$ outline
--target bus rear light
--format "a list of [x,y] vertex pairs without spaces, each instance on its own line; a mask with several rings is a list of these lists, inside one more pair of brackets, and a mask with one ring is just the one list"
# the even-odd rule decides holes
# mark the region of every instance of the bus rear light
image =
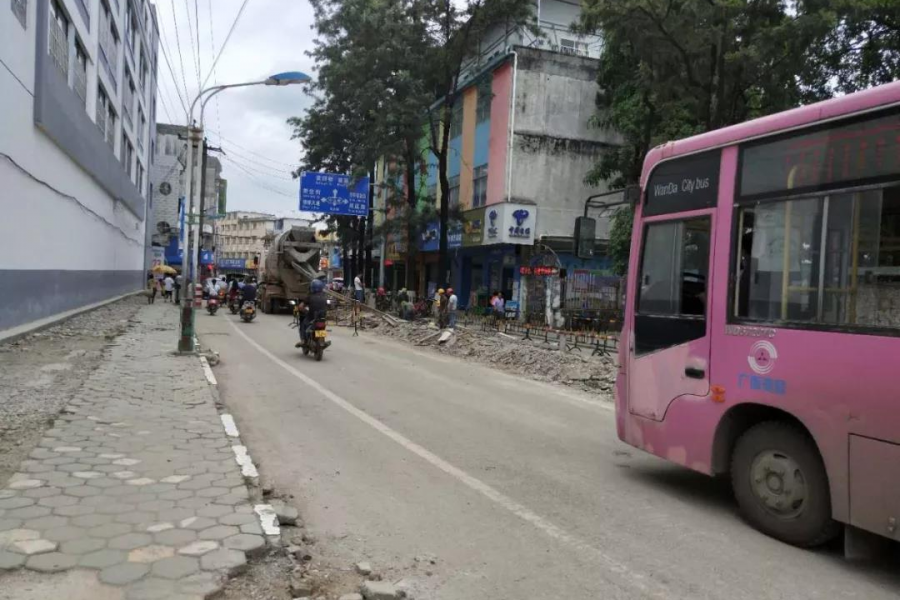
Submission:
[[720,403],[725,403],[725,390],[724,386],[715,385],[711,387],[711,398],[713,402]]

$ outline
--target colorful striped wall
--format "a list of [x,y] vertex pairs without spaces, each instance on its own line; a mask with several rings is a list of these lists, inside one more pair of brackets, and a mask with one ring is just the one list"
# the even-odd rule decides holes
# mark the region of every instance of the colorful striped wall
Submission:
[[506,165],[508,150],[508,136],[510,101],[512,82],[512,65],[507,62],[494,71],[492,83],[492,97],[490,116],[490,131],[488,147],[488,175],[486,204],[490,205],[504,201],[506,197]]

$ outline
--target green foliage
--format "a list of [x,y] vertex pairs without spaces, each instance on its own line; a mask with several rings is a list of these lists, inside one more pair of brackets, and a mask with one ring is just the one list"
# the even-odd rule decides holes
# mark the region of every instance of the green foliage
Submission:
[[634,216],[634,210],[630,205],[620,209],[614,213],[611,220],[609,246],[609,253],[613,261],[612,268],[613,272],[617,275],[624,275],[627,270],[629,257]]

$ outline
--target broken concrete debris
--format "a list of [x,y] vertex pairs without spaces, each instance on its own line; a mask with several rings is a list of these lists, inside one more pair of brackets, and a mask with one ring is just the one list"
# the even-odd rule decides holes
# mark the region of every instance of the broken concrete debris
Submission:
[[363,583],[361,590],[362,595],[365,600],[394,600],[401,597],[398,592],[395,586],[389,582],[375,581],[370,580]]
[[369,562],[360,562],[355,565],[356,570],[360,575],[367,576],[372,573],[372,568]]

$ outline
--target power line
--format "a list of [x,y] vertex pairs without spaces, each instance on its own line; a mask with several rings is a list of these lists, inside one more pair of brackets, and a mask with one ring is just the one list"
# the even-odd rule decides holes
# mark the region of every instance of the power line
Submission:
[[297,167],[297,163],[288,163],[268,157],[239,144],[222,136],[220,132],[212,129],[207,126],[205,130],[210,131],[226,142],[230,145],[239,148],[243,151],[273,163],[294,169]]
[[[232,161],[236,163],[261,176],[288,181],[293,181],[295,180],[284,172],[277,172],[265,171],[251,164],[247,164],[246,159],[232,153],[230,157]],[[269,167],[267,168],[271,169],[273,168]]]
[[228,163],[236,168],[251,180],[257,186],[268,191],[288,198],[295,199],[296,195],[288,193],[268,185],[264,182],[259,180],[254,174],[247,170],[238,163],[225,157]]
[[241,7],[240,7],[221,47],[212,64],[210,72],[203,81],[201,87],[205,85],[209,79],[224,51],[238,23],[249,0],[243,0]]
[[198,81],[202,70],[202,52],[200,44],[199,13],[198,8],[198,4],[197,0],[194,0],[196,33],[197,49],[197,63]]
[[187,100],[183,98],[176,78],[168,55],[167,48],[169,45],[164,34],[164,30],[161,26],[159,29],[162,43],[161,46],[162,52],[178,97],[182,105],[185,114],[187,114]]
[[[187,98],[186,105],[190,100],[190,95],[187,90],[183,57],[180,41],[180,35],[177,23],[175,0],[172,0],[172,17],[175,29],[177,46],[181,70],[182,82],[184,86],[185,97]],[[188,112],[187,105],[185,111]]]
[[[251,163],[265,169],[267,169],[282,176],[290,176],[294,171],[281,167],[277,167],[255,159],[235,150],[230,144],[222,144],[220,141],[220,146],[226,147],[228,152],[244,161]],[[290,177],[288,178],[292,179],[294,178]]]
[[173,123],[172,117],[167,104],[162,88],[158,85],[158,96],[160,101],[159,103],[162,107],[166,115],[168,122]]
[[[199,52],[199,48],[195,45],[194,30],[191,17],[189,0],[185,0],[184,6],[185,5],[189,34],[189,40],[191,45],[193,64],[191,65],[195,67],[198,85],[198,90],[201,90],[200,83]],[[199,40],[199,31],[197,31],[197,35]]]
[[[215,56],[216,52],[215,48],[214,33],[214,26],[212,4],[212,0],[208,0],[208,11],[210,28],[209,29],[210,32],[211,56]],[[219,100],[218,94],[215,98],[216,114],[216,123],[218,128],[221,129],[221,124]],[[214,67],[212,70],[214,85],[217,85],[217,77],[215,69]],[[219,136],[219,144],[221,147],[221,136]]]

